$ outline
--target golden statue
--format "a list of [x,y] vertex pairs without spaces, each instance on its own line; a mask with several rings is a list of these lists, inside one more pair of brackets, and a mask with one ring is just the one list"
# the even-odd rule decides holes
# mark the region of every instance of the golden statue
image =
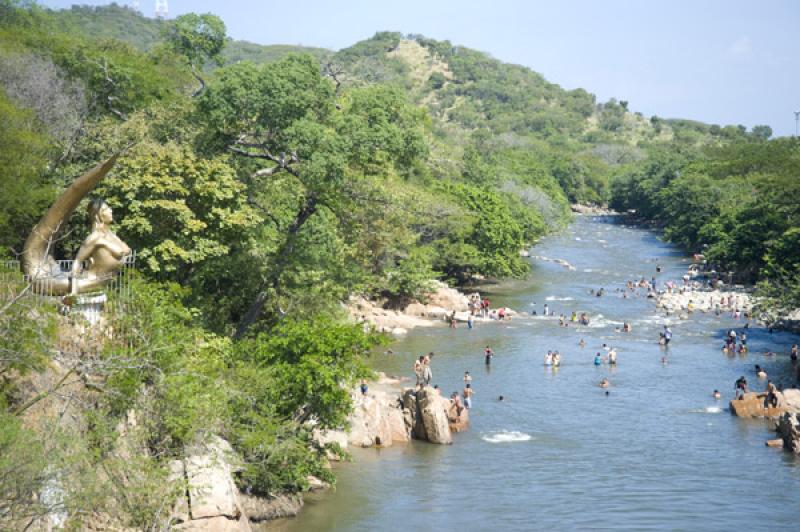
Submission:
[[23,270],[30,280],[36,293],[47,295],[75,295],[97,290],[105,285],[122,265],[125,257],[132,251],[109,227],[113,220],[112,209],[102,200],[92,200],[88,208],[93,230],[80,247],[70,272],[63,272],[51,254],[55,236],[63,227],[80,202],[103,178],[113,166],[119,153],[100,164],[77,179],[59,196],[28,237],[23,250],[22,260]]

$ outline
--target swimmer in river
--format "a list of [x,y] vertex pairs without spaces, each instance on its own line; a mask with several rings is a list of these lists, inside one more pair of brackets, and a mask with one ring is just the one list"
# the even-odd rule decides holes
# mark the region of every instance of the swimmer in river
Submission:
[[493,350],[487,345],[484,352],[485,354],[485,363],[487,366],[491,364],[491,359],[493,358],[494,354]]
[[503,400],[504,402],[504,397],[505,396],[501,395],[498,397],[498,401],[502,402]]
[[712,397],[718,400],[721,398],[721,393],[716,389],[715,389],[712,394]]
[[609,387],[610,384],[608,378],[603,378],[600,383],[599,386],[604,389]]
[[552,357],[552,364],[554,368],[556,368],[560,366],[560,361],[561,359],[559,351],[555,351]]
[[617,363],[617,354],[615,349],[611,348],[608,353],[608,361],[609,365],[616,365]]
[[548,351],[544,358],[544,365],[547,366],[552,366],[553,364],[553,356],[551,351]]
[[595,366],[599,366],[602,364],[603,360],[600,352],[597,352],[594,359],[594,364]]
[[579,343],[579,345],[581,348],[585,347],[586,343],[584,339],[581,339]]
[[764,370],[764,369],[759,366],[761,365],[756,364],[755,367],[756,376],[761,379],[763,379],[767,378],[767,374]]

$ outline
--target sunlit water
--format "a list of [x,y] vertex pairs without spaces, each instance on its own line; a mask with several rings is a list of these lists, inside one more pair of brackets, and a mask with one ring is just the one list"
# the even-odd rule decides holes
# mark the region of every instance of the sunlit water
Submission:
[[[417,330],[393,345],[394,355],[376,354],[374,368],[410,377],[413,357],[432,350],[434,379],[445,393],[462,389],[464,370],[471,370],[475,393],[470,431],[456,435],[452,447],[415,442],[384,449],[352,449],[354,462],[336,467],[339,480],[336,490],[310,499],[298,518],[271,524],[269,529],[296,531],[473,530],[532,530],[541,529],[800,530],[800,461],[781,450],[764,447],[764,441],[775,436],[768,421],[738,419],[727,412],[735,379],[742,374],[758,389],[764,389],[751,370],[758,362],[775,381],[794,383],[787,350],[796,337],[750,328],[750,355],[729,357],[720,352],[724,330],[744,322],[697,313],[688,322],[662,316],[644,296],[624,300],[617,291],[629,279],[654,275],[657,261],[663,268],[658,280],[679,279],[689,265],[685,257],[650,233],[601,218],[580,218],[567,230],[535,247],[536,254],[568,260],[577,271],[533,258],[531,278],[491,288],[490,301],[528,312],[547,303],[557,314],[587,311],[592,318],[590,327],[559,327],[557,318],[523,317],[504,323],[479,323],[475,329],[441,327]],[[593,355],[606,342],[619,350],[618,368],[594,367]],[[675,331],[665,365],[657,338],[665,322]],[[542,365],[543,356],[549,348],[562,352],[562,368],[554,371]],[[482,352],[487,343],[497,353],[489,372],[484,366]],[[604,376],[612,381],[608,397],[597,385]],[[615,331],[625,320],[634,326],[630,335]],[[605,287],[605,297],[593,297],[588,291]],[[719,402],[710,397],[716,387],[724,396]],[[776,357],[763,357],[765,348],[779,352]]]

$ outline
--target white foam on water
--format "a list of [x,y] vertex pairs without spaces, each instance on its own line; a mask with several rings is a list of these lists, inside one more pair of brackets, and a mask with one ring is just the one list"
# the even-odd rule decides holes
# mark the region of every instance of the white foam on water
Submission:
[[722,412],[722,408],[717,406],[707,406],[709,407],[692,409],[689,412],[696,413],[718,414]]
[[485,441],[492,443],[501,443],[522,442],[531,440],[533,436],[519,431],[500,431],[482,435],[481,438]]
[[582,271],[586,273],[590,273],[594,272],[594,270],[589,268],[584,269]]
[[577,241],[581,241],[583,240],[579,237],[575,237],[574,240]]
[[571,297],[565,297],[549,296],[544,300],[549,301],[571,301],[575,299]]

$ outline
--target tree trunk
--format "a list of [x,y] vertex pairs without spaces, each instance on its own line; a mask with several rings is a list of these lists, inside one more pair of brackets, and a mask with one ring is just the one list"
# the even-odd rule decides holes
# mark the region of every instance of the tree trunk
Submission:
[[317,210],[318,202],[314,196],[308,196],[288,229],[286,238],[275,254],[275,262],[268,274],[259,287],[257,296],[239,323],[233,338],[240,339],[260,316],[266,303],[270,291],[276,289],[281,276],[288,265],[300,230],[305,223]]

